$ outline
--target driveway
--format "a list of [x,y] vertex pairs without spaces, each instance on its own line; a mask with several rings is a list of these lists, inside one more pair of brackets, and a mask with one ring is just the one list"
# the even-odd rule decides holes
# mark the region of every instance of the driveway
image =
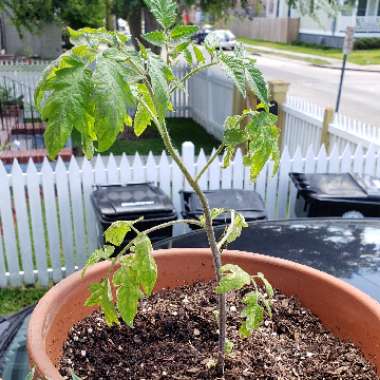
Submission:
[[[255,56],[258,66],[263,72],[267,80],[278,79],[286,81],[290,83],[289,95],[296,96],[325,107],[330,106],[335,107],[336,100],[340,76],[340,70],[314,66],[308,63],[285,58],[266,55]],[[376,125],[380,127],[380,72],[346,71],[343,86],[340,109],[340,113],[344,114],[352,118],[371,124]]]

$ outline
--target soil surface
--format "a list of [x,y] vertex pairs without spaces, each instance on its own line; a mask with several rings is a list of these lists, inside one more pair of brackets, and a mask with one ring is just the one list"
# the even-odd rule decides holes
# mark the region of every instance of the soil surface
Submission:
[[[74,326],[64,347],[64,354],[60,363],[60,372],[66,379],[71,378],[72,370],[83,379],[109,380],[206,379],[218,379],[213,368],[217,349],[217,325],[213,315],[216,305],[216,299],[212,284],[199,283],[195,285],[173,290],[168,290],[143,301],[133,329],[123,324],[119,327],[107,327],[100,312],[94,313]],[[353,344],[341,341],[329,333],[315,316],[295,299],[276,292],[273,307],[273,319],[267,320],[249,339],[241,339],[238,334],[240,324],[241,294],[228,295],[228,338],[234,342],[234,350],[226,359],[225,380],[263,379],[268,380],[379,380],[374,369],[363,357],[359,350]]]

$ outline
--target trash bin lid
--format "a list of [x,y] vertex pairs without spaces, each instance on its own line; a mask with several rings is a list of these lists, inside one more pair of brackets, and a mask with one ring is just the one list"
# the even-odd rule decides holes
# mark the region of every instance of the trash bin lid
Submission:
[[380,179],[366,175],[362,175],[347,173],[317,173],[313,174],[297,173],[289,173],[290,176],[297,189],[304,197],[313,198],[321,200],[344,201],[373,201],[375,200],[380,201]]
[[98,186],[92,195],[92,201],[95,208],[100,215],[109,218],[132,215],[142,216],[150,214],[161,213],[171,213],[175,212],[173,204],[167,195],[159,188],[149,183],[143,183],[141,184],[130,184],[123,186],[119,185],[105,186]]
[[[223,190],[205,191],[205,194],[208,200],[210,208],[220,208],[233,209],[243,214],[247,220],[254,220],[266,217],[265,207],[262,199],[260,195],[254,191],[234,189],[221,189]],[[193,193],[189,200],[190,215],[201,215],[204,213],[198,197],[195,193]],[[223,214],[214,219],[215,223],[224,222],[229,218],[229,215]]]

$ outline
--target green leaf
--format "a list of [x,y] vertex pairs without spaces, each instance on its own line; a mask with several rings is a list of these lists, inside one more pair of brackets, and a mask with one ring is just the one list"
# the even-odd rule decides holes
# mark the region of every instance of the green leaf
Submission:
[[247,132],[239,127],[237,128],[233,128],[227,129],[224,131],[224,135],[223,142],[225,145],[230,145],[235,146],[243,143],[247,141],[248,140],[248,136]]
[[264,311],[263,307],[258,304],[251,305],[251,304],[245,307],[242,312],[242,317],[246,318],[242,324],[239,330],[241,337],[247,337],[251,335],[253,331],[260,327],[264,319]]
[[98,28],[98,29],[87,27],[76,30],[69,27],[67,29],[69,33],[70,38],[70,42],[74,45],[88,45],[94,47],[101,44],[112,46],[119,44],[124,44],[128,41],[128,37],[124,34],[117,32],[112,31],[108,31],[104,28]]
[[50,158],[54,158],[64,146],[70,136],[73,129],[75,128],[82,134],[89,138],[94,137],[94,123],[92,101],[92,96],[93,88],[91,80],[91,72],[81,60],[81,59],[72,55],[63,55],[56,66],[53,66],[50,72],[45,75],[36,92],[37,104],[38,109],[41,113],[42,119],[46,121],[47,125],[44,137],[46,145]]
[[193,62],[193,57],[191,51],[190,52],[189,48],[186,48],[183,52],[184,57],[186,62],[188,66],[192,66]]
[[106,260],[110,258],[114,252],[114,248],[113,246],[105,245],[104,247],[100,249],[96,249],[89,257],[87,260],[85,265],[82,271],[82,278],[85,274],[85,273],[90,266],[95,264],[102,260]]
[[247,82],[249,87],[256,95],[261,101],[267,105],[269,103],[269,99],[267,86],[264,78],[261,72],[253,63],[249,63],[246,67],[247,75]]
[[176,2],[172,0],[144,0],[149,9],[154,16],[157,21],[164,29],[168,29],[175,23],[177,15],[177,9]]
[[178,56],[186,50],[191,43],[191,41],[185,41],[185,42],[178,44],[170,54],[173,59],[177,58]]
[[224,352],[228,355],[229,353],[230,355],[233,349],[234,345],[228,338],[227,340],[226,338],[224,348]]
[[279,137],[279,129],[273,124],[277,117],[267,112],[258,112],[252,119],[252,120],[247,126],[247,130],[250,136],[250,142],[248,145],[248,153],[245,159],[245,164],[249,164],[250,168],[250,176],[252,180],[255,180],[268,160],[272,158],[275,164],[273,169],[275,174],[278,168],[280,159],[280,153],[278,141]]
[[73,372],[72,371],[72,376],[71,380],[83,380]]
[[192,25],[176,25],[171,31],[170,36],[173,40],[177,40],[187,38],[189,38],[195,33],[199,30],[198,26]]
[[231,243],[232,242],[236,240],[241,234],[243,228],[248,227],[248,224],[247,224],[243,215],[239,213],[235,213],[235,215],[231,223],[228,227],[226,232],[227,238],[227,242]]
[[154,31],[143,34],[143,38],[147,41],[153,45],[161,47],[161,46],[165,45],[166,41],[167,41],[165,33],[163,31],[159,31],[158,30]]
[[33,380],[34,378],[35,372],[35,368],[32,368],[28,373],[25,379],[26,380]]
[[237,265],[231,264],[226,264],[220,268],[221,279],[218,285],[215,289],[216,294],[223,294],[228,292],[232,290],[237,290],[241,289],[244,285],[249,285],[251,281],[251,276],[241,268]]
[[133,327],[133,322],[137,313],[138,309],[138,305],[140,300],[143,296],[143,294],[139,288],[139,287],[132,283],[126,283],[117,289],[117,306],[121,316],[124,321],[128,326]]
[[104,151],[108,149],[112,146],[120,132],[124,130],[124,121],[128,111],[128,106],[134,105],[134,99],[128,83],[128,78],[131,74],[123,63],[114,60],[102,55],[96,61],[96,66],[93,74],[95,110],[94,114],[95,118],[95,130],[97,138],[99,151]]
[[230,165],[234,155],[235,149],[235,148],[231,146],[227,146],[223,160],[223,168],[227,168]]
[[144,292],[147,296],[151,295],[157,279],[157,267],[154,259],[152,255],[153,248],[152,247],[151,242],[147,235],[143,234],[139,234],[134,240],[134,244],[133,251],[135,256],[136,268],[138,269],[137,276],[137,282],[141,285]]
[[[139,102],[137,108],[136,113],[134,119],[134,131],[137,136],[140,136],[151,123],[152,122],[152,118],[151,114],[148,110],[143,103]],[[138,98],[142,98],[147,107],[154,113],[156,112],[154,104],[149,92],[145,84],[140,84],[138,87]]]
[[205,63],[205,61],[206,61],[204,56],[201,50],[202,49],[200,49],[194,44],[193,43],[193,48],[196,59],[199,63]]
[[132,227],[136,222],[136,220],[134,221],[117,221],[111,224],[104,233],[105,241],[110,243],[116,246],[119,246],[124,242],[126,234],[131,231]]
[[[214,208],[210,210],[211,218],[211,220],[213,220],[226,211],[224,208]],[[205,217],[203,214],[200,218],[200,220],[201,224],[205,226]]]
[[108,278],[103,280],[99,283],[95,283],[90,286],[90,294],[89,298],[85,302],[85,306],[95,306],[99,305],[104,314],[106,323],[109,325],[115,324],[119,324],[119,320],[113,301],[112,292],[110,282]]
[[236,86],[244,98],[246,97],[246,78],[245,73],[244,64],[242,60],[232,55],[222,54],[219,57],[226,71],[227,75],[232,78]]
[[266,292],[266,293],[270,299],[272,299],[274,295],[273,287],[272,286],[269,282],[265,277],[263,273],[259,272],[258,271],[257,276],[263,282]]
[[165,119],[168,108],[169,98],[168,84],[166,79],[164,66],[166,65],[161,59],[154,56],[150,54],[148,61],[148,72],[150,76],[153,90],[154,98],[154,103],[158,118],[162,120]]

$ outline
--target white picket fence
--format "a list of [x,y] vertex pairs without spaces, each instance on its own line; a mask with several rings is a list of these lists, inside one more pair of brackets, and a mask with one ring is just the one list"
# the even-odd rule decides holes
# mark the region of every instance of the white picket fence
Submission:
[[[283,107],[285,114],[285,128],[283,136],[283,144],[287,146],[292,155],[298,147],[304,155],[311,144],[315,150],[321,146],[321,141],[324,116],[324,108],[306,101],[301,98],[288,96],[287,100]],[[336,147],[341,154],[348,146],[352,153],[360,145],[365,151],[371,145],[380,150],[380,126],[369,125],[340,114],[335,114],[333,122],[328,125],[328,135],[330,148]]]
[[[90,198],[94,185],[115,184],[123,184],[149,181],[158,185],[172,199],[177,211],[180,211],[180,190],[189,188],[178,168],[164,152],[159,158],[150,154],[146,157],[142,157],[137,154],[133,157],[121,156],[98,157],[92,162],[85,160],[73,158],[67,166],[60,160],[55,164],[45,161],[40,169],[33,162],[29,162],[24,172],[16,161],[8,174],[0,162],[0,287],[39,283],[46,286],[52,279],[55,283],[83,265],[88,255],[96,246],[97,238],[96,221]],[[348,147],[341,156],[336,148],[328,155],[323,147],[317,154],[310,146],[306,155],[302,155],[299,148],[292,157],[286,147],[283,151],[279,170],[273,177],[272,173],[273,163],[269,162],[254,184],[249,179],[248,169],[243,166],[241,153],[238,152],[230,168],[222,169],[221,158],[213,163],[200,182],[203,189],[227,189],[231,188],[255,190],[264,198],[269,219],[280,219],[293,217],[296,192],[289,179],[288,172],[354,172],[380,176],[380,154],[370,147],[365,154],[360,146],[353,155]],[[206,163],[206,157],[203,151],[196,157],[194,153],[194,144],[188,142],[183,144],[182,151],[183,159],[193,175]]]

